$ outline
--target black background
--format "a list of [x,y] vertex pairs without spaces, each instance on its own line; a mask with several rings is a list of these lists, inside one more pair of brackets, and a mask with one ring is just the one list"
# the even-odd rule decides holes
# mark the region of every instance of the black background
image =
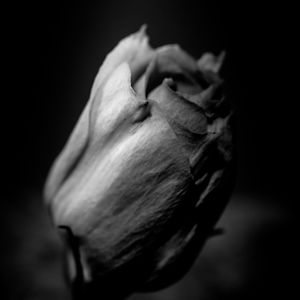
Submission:
[[[296,262],[294,216],[296,201],[292,194],[294,161],[292,141],[296,138],[291,132],[294,126],[291,115],[296,108],[295,97],[290,95],[292,76],[285,67],[293,64],[294,58],[290,51],[290,38],[292,34],[292,17],[287,14],[287,5],[254,1],[181,1],[177,0],[129,1],[106,1],[47,1],[24,3],[12,2],[11,6],[3,11],[6,16],[3,27],[5,36],[3,61],[6,68],[3,72],[5,78],[2,117],[3,162],[4,168],[3,207],[1,213],[3,236],[1,244],[1,277],[10,299],[47,299],[49,293],[60,299],[62,287],[57,283],[43,291],[41,282],[24,279],[34,271],[41,280],[53,282],[47,276],[58,277],[40,269],[46,266],[26,260],[34,255],[35,243],[39,244],[39,237],[45,237],[40,225],[41,191],[50,165],[63,146],[88,98],[93,80],[106,54],[124,37],[138,30],[142,24],[147,24],[152,47],[170,43],[176,43],[197,58],[205,51],[218,53],[225,48],[227,55],[222,74],[226,81],[227,95],[236,111],[238,144],[238,174],[232,207],[227,218],[230,226],[230,212],[235,213],[236,203],[240,213],[249,210],[251,220],[242,228],[256,228],[253,232],[255,242],[247,244],[242,249],[249,265],[241,267],[247,276],[241,285],[235,284],[217,293],[192,293],[188,299],[212,299],[234,297],[268,299],[276,295],[291,296],[295,289],[295,280],[291,273]],[[155,299],[184,299],[166,295]],[[48,256],[60,256],[54,249]],[[241,223],[249,219],[241,217]],[[183,284],[182,290],[189,288]],[[269,218],[270,211],[275,213]],[[51,294],[57,288],[57,294]]]

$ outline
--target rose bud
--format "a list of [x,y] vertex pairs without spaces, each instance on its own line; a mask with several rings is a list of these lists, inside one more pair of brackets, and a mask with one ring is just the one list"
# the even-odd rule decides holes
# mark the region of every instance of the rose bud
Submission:
[[152,291],[166,287],[181,278],[189,269],[207,239],[213,234],[215,225],[228,201],[233,185],[234,175],[232,128],[232,111],[222,92],[222,81],[218,74],[225,54],[216,57],[208,52],[197,61],[176,45],[168,45],[154,49],[149,46],[144,26],[140,31],[122,40],[106,58],[95,79],[89,99],[69,140],[52,167],[45,188],[45,198],[55,225],[62,230],[68,245],[68,265],[69,275],[74,288],[74,296],[90,297],[98,294],[100,299],[120,299],[135,291]]

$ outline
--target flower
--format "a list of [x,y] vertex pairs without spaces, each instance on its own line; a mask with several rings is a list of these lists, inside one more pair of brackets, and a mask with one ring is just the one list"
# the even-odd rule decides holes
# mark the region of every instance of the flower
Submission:
[[45,188],[45,198],[55,224],[65,231],[71,252],[70,276],[86,290],[112,291],[116,286],[118,295],[127,294],[134,290],[155,290],[169,285],[184,275],[191,265],[208,237],[212,234],[214,226],[229,198],[233,182],[233,148],[231,119],[232,113],[229,105],[222,92],[222,81],[218,74],[224,57],[223,53],[217,57],[207,52],[197,61],[176,45],[169,45],[153,49],[149,46],[144,26],[140,31],[122,40],[106,58],[95,79],[89,99],[69,140],[52,167]]

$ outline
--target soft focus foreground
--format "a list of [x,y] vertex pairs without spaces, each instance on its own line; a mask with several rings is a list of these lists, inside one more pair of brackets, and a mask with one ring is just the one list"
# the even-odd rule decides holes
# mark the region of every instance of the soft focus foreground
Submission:
[[[270,202],[271,199],[260,196],[234,195],[218,225],[225,230],[224,234],[211,238],[207,243],[201,255],[184,279],[171,287],[156,293],[132,295],[129,300],[166,300],[259,299],[270,299],[276,296],[291,298],[295,290],[295,279],[290,270],[296,259],[296,250],[294,244],[296,231],[294,222],[289,213]],[[15,205],[8,205],[3,208],[6,212],[5,218],[1,219],[1,227],[4,228],[1,246],[1,288],[7,299],[34,300],[68,300],[70,296],[62,275],[62,244],[46,213],[43,209],[40,193],[32,192],[26,195],[17,210]]]

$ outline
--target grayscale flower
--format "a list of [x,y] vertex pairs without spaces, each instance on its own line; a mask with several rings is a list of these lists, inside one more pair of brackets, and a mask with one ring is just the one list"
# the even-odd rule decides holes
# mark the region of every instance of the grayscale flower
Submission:
[[176,45],[168,45],[154,49],[149,46],[144,26],[140,31],[122,40],[106,58],[95,79],[89,99],[66,145],[52,167],[45,188],[45,198],[55,225],[65,231],[69,248],[69,276],[86,293],[112,294],[111,299],[124,296],[136,290],[145,291],[160,289],[174,282],[183,276],[191,266],[208,237],[212,235],[214,227],[228,200],[233,186],[234,163],[232,131],[232,110],[222,91],[222,81],[218,73],[224,57],[223,53],[216,57],[208,52],[197,61]]

